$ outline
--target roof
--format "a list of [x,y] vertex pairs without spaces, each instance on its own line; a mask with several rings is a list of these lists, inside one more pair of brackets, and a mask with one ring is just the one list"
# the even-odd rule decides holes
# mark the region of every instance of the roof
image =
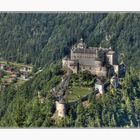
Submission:
[[92,47],[84,48],[80,48],[76,47],[76,45],[72,47],[73,54],[74,53],[85,53],[92,54],[96,54],[97,49],[99,53],[108,52],[107,54],[112,54],[116,52],[114,51],[109,51],[109,49],[108,48],[104,48]]
[[98,48],[75,48],[73,51],[73,53],[85,53],[92,54],[96,54],[96,49]]
[[103,82],[99,79],[97,79],[97,82],[95,84],[103,85]]

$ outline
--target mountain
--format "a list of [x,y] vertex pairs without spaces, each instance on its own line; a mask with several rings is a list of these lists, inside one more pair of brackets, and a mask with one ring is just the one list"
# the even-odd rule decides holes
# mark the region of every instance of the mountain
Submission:
[[[140,66],[139,56],[140,52],[140,14],[132,13],[0,13],[0,56],[1,60],[7,60],[15,62],[16,66],[21,66],[17,63],[33,64],[30,66],[35,68],[32,74],[32,78],[19,86],[14,83],[5,88],[1,85],[1,78],[0,81],[0,127],[91,127],[106,127],[108,128],[113,127],[130,128],[139,127],[140,109],[140,74],[139,70]],[[119,63],[123,60],[127,68],[125,77],[121,78],[120,81],[121,87],[115,90],[115,89],[109,87],[105,93],[98,97],[94,95],[89,96],[87,101],[82,102],[81,97],[77,103],[67,107],[66,112],[66,117],[62,119],[55,117],[55,103],[54,97],[51,93],[50,90],[59,84],[64,75],[65,71],[61,69],[61,60],[65,55],[69,54],[70,47],[78,41],[82,37],[87,45],[87,46],[98,47],[111,47],[119,54]],[[86,73],[82,73],[78,74],[72,74],[70,81],[70,92],[72,92],[72,86],[76,85],[73,89],[74,95],[71,97],[76,98],[75,92],[77,92],[84,95],[82,89],[89,92],[89,88],[92,88],[96,78]],[[40,103],[41,98],[44,102]]]
[[[130,64],[139,67],[140,62],[138,61],[139,57],[139,45],[140,23],[139,21],[140,15],[135,13],[73,13],[1,13],[0,16],[0,58],[18,62],[36,65],[38,67],[42,67],[49,64],[54,61],[60,59],[65,55],[69,53],[69,48],[75,43],[82,37],[88,46],[94,46],[111,47],[120,53],[124,60],[126,64]],[[134,55],[132,57],[131,51]]]

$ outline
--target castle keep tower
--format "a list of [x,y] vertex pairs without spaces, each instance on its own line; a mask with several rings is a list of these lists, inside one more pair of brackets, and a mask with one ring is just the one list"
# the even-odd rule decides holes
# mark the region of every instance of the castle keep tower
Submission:
[[65,104],[63,99],[62,99],[58,101],[56,101],[56,110],[58,117],[64,118],[65,116]]

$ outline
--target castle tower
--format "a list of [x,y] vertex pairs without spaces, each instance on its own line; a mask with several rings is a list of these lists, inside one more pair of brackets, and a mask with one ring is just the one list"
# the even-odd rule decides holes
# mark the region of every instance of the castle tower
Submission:
[[65,116],[65,104],[63,100],[64,99],[60,99],[62,100],[56,101],[56,110],[58,117],[64,118]]
[[77,46],[77,48],[86,48],[86,44],[84,43],[82,38],[81,38]]
[[117,65],[118,63],[117,59],[117,55],[116,55],[115,51],[110,50],[107,54],[106,57],[107,55],[108,60],[110,65]]

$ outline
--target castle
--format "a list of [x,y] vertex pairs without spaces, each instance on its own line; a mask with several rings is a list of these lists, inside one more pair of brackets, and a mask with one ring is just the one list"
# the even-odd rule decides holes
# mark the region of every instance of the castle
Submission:
[[67,56],[62,59],[62,64],[63,68],[67,68],[71,70],[72,70],[73,73],[77,73],[80,71],[87,71],[94,75],[101,77],[101,76],[106,77],[110,72],[113,76],[114,73],[118,74],[119,70],[118,60],[116,52],[111,49],[111,48],[93,47],[87,47],[85,43],[84,44],[83,39],[80,39],[79,43],[77,43],[73,46],[72,46],[71,50],[70,57]]

